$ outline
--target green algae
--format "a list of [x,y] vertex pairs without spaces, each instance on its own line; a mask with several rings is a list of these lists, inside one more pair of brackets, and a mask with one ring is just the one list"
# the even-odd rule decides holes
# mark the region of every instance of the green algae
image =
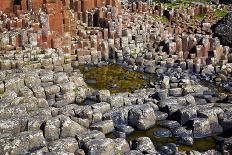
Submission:
[[[131,91],[136,90],[147,87],[152,77],[150,74],[140,73],[142,72],[131,71],[126,68],[116,64],[111,64],[113,65],[107,65],[100,67],[92,66],[88,66],[86,70],[84,66],[80,66],[80,69],[83,74],[84,78],[90,88],[101,90],[102,89],[106,89],[110,90],[111,93],[128,92],[133,92]],[[92,81],[89,84],[88,81]]]

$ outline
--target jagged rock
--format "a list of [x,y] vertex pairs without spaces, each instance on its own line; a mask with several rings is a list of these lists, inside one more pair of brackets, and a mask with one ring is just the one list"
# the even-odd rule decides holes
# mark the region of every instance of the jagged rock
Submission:
[[38,98],[46,98],[45,92],[43,87],[39,86],[35,87],[33,87],[32,90],[34,94],[35,97]]
[[66,73],[62,72],[57,72],[59,73],[55,73],[54,76],[54,83],[56,84],[65,83],[69,81],[68,76],[67,77]]
[[134,130],[131,126],[123,125],[116,125],[115,128],[116,130],[124,133],[127,135],[131,134]]
[[4,119],[0,120],[0,133],[5,133],[16,134],[21,132],[24,131],[25,127],[24,125],[25,125],[27,120],[20,118],[21,119],[17,118],[11,118],[9,119]]
[[79,118],[75,117],[71,117],[71,119],[81,125],[86,128],[89,128],[90,124],[90,120],[88,119]]

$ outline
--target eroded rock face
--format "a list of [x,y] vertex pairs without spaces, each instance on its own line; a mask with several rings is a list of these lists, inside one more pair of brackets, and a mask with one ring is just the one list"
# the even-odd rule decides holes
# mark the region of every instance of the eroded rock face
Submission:
[[232,30],[231,25],[232,27],[232,13],[228,13],[227,15],[214,26],[214,30],[215,36],[217,36],[223,44],[230,46],[232,46],[232,37],[231,39]]

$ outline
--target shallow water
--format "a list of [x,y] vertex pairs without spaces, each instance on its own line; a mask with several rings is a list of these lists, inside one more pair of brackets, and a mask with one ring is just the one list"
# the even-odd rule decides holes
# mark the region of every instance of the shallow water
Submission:
[[132,92],[133,90],[137,90],[148,86],[150,81],[153,77],[149,74],[141,73],[142,72],[131,71],[128,69],[119,65],[113,64],[111,65],[104,66],[100,67],[90,66],[87,67],[81,66],[80,69],[84,76],[84,78],[89,87],[100,90],[101,89],[106,89],[110,90],[111,93],[128,92]]
[[[162,145],[164,145],[170,143],[177,143],[177,138],[172,137],[164,138],[157,138],[154,136],[154,132],[160,129],[165,129],[165,128],[157,126],[154,126],[154,127],[146,131],[136,131],[132,133],[132,134],[127,137],[127,140],[130,141],[138,138],[141,137],[145,136],[150,138],[157,147],[159,147]],[[182,145],[178,146],[178,150],[181,151],[188,151],[192,150],[203,151],[201,152],[216,148],[216,143],[213,137],[209,137],[207,138],[199,139],[195,139],[194,142],[193,146],[188,146]]]
[[[157,125],[151,128],[146,131],[135,131],[130,135],[126,138],[128,142],[131,141],[132,141],[140,137],[148,137],[152,140],[153,144],[157,147],[156,148],[162,147],[161,146],[169,143],[173,143],[177,144],[177,138],[173,137],[162,138],[158,138],[154,136],[154,132],[161,129],[168,129],[166,128],[161,127]],[[216,149],[216,141],[214,137],[209,137],[205,138],[199,139],[194,139],[194,143],[193,146],[179,145],[178,146],[178,150],[181,151],[187,151],[196,150],[202,152],[212,149]],[[107,137],[110,138],[114,139],[115,138],[113,134],[111,133],[112,134],[108,134]]]

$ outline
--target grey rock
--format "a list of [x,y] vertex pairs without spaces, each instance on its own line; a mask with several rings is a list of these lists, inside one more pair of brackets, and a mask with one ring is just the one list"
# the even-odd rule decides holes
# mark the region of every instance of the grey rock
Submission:
[[191,137],[180,137],[178,141],[178,143],[183,144],[188,146],[192,146],[194,142],[193,138]]
[[54,141],[53,141],[48,144],[48,148],[50,152],[65,152],[74,153],[79,149],[79,145],[75,138],[64,138],[66,139],[61,139]]
[[170,130],[166,129],[159,129],[154,132],[154,136],[157,138],[163,138],[172,137],[172,134]]
[[116,138],[118,139],[114,139],[115,147],[115,154],[123,154],[129,151],[130,151],[130,147],[128,143],[125,139],[121,138]]
[[172,130],[172,132],[173,136],[176,137],[190,137],[188,136],[192,137],[193,135],[192,134],[192,130],[187,130],[187,129],[183,127],[179,127]]
[[112,120],[106,120],[104,121],[98,122],[93,124],[93,125],[90,126],[90,129],[94,130],[98,130],[104,133],[105,134],[107,134],[113,131],[114,129],[114,125]]
[[101,132],[97,130],[89,130],[89,131],[81,133],[76,135],[76,138],[78,141],[81,149],[82,147],[83,149],[83,145],[89,141],[95,139],[104,139],[105,137],[105,135]]
[[205,118],[194,118],[191,122],[190,128],[193,130],[193,134],[194,138],[203,138],[211,135],[212,133],[209,120]]
[[149,137],[141,137],[133,141],[133,146],[131,147],[135,150],[140,151],[147,154],[153,154],[157,153],[157,151],[154,146],[152,142]]
[[61,132],[60,137],[62,138],[71,137],[75,137],[77,134],[82,133],[88,130],[79,124],[73,121],[69,118],[65,118],[62,122],[61,127]]
[[55,118],[53,118],[46,121],[46,124],[44,128],[44,136],[47,141],[53,141],[59,139],[60,135],[60,128],[61,124],[59,118],[57,117]]
[[114,152],[116,151],[115,148],[115,144],[113,140],[108,138],[104,138],[106,139],[94,139],[90,140],[86,143],[84,144],[84,148],[86,151],[88,155],[113,155],[117,154]]
[[152,107],[148,105],[140,105],[133,108],[129,111],[128,123],[133,127],[139,130],[146,130],[154,125],[155,125],[156,120],[154,111]]
[[167,120],[162,120],[164,121],[160,121],[160,126],[165,127],[170,129],[174,129],[175,128],[180,127],[180,125],[177,121]]

